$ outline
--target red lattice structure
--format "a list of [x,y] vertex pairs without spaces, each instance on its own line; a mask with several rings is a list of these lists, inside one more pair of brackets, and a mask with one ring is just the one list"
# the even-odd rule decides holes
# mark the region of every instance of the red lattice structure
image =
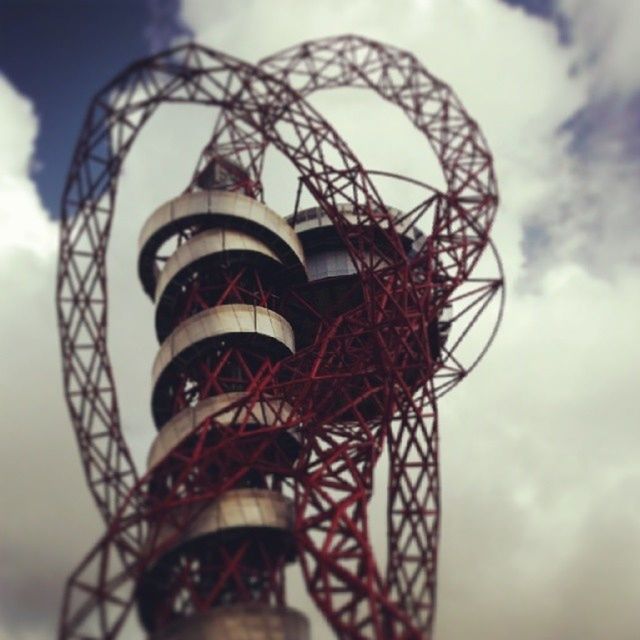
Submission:
[[[60,626],[60,638],[116,638],[134,606],[149,637],[302,638],[308,637],[306,618],[286,605],[285,566],[299,560],[309,594],[340,639],[431,638],[435,606],[439,507],[437,400],[471,371],[494,337],[497,321],[474,353],[464,349],[486,308],[501,316],[503,285],[500,263],[488,237],[498,201],[491,155],[478,127],[445,84],[431,76],[410,53],[359,37],[347,36],[305,43],[252,65],[192,43],[133,64],[93,98],[76,148],[63,198],[57,297],[66,397],[90,489],[107,530],[68,580]],[[220,116],[184,193],[155,211],[141,232],[139,274],[144,290],[156,303],[155,327],[160,346],[153,368],[152,414],[158,431],[145,473],[138,472],[123,436],[107,344],[106,254],[120,171],[139,130],[161,103],[192,103],[220,108]],[[447,189],[438,190],[418,180],[365,169],[339,135],[304,98],[314,91],[341,87],[367,88],[401,109],[428,143],[441,165]],[[261,178],[266,151],[271,144],[289,160],[300,180],[296,205],[287,222],[267,207]],[[389,460],[386,567],[380,566],[369,532],[374,467],[385,450]],[[413,207],[399,211],[382,202],[375,184],[381,176],[412,183],[423,194]],[[303,190],[317,203],[312,209],[299,210]]]

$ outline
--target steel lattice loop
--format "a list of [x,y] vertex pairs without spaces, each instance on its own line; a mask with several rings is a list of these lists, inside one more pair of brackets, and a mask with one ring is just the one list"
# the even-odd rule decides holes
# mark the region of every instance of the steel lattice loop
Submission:
[[[503,286],[500,263],[488,237],[498,201],[491,155],[479,129],[447,86],[429,74],[410,53],[359,37],[347,36],[305,43],[268,58],[255,66],[192,43],[131,65],[93,98],[78,142],[63,197],[57,297],[66,397],[90,489],[108,530],[68,580],[60,626],[60,638],[114,638],[122,628],[136,598],[142,622],[152,635],[179,620],[254,607],[285,607],[284,566],[297,555],[311,597],[341,639],[429,638],[433,626],[439,522],[437,399],[461,380],[485,352],[498,326],[465,365],[461,346],[490,304],[501,312]],[[159,255],[164,236],[147,232],[140,265],[144,289],[157,300],[156,326],[162,346],[154,370],[154,418],[160,431],[145,474],[138,473],[123,436],[107,345],[106,255],[120,169],[142,126],[161,103],[196,103],[220,108],[219,118],[180,202],[195,207],[182,224],[171,208],[173,254],[166,260]],[[376,190],[376,172],[367,171],[339,135],[305,99],[311,92],[338,87],[365,87],[399,108],[429,143],[442,168],[447,187],[443,192],[424,185],[424,198],[404,214],[388,208]],[[243,207],[268,219],[261,176],[266,150],[271,144],[289,160],[318,208],[295,212],[289,224],[299,233],[308,219],[325,217],[350,260],[348,290],[328,315],[323,287],[307,280],[291,239],[280,223],[228,223]],[[267,537],[248,539],[227,536],[216,546],[195,544],[198,523],[220,521],[229,498],[281,505]],[[373,490],[373,470],[385,447],[389,457],[386,570],[380,570],[371,541],[369,505]],[[190,324],[224,325],[231,313],[237,326],[277,326],[278,341],[218,341],[212,329],[195,348],[174,355]],[[190,260],[209,261],[224,246],[224,263],[216,263],[216,280],[190,277]],[[489,275],[478,274],[483,254],[494,257]],[[206,211],[229,211],[226,217],[197,214],[206,195]],[[229,262],[232,256],[251,256],[250,265]],[[272,533],[286,524],[292,539]],[[300,630],[292,613],[287,623]],[[287,332],[296,332],[297,349]]]

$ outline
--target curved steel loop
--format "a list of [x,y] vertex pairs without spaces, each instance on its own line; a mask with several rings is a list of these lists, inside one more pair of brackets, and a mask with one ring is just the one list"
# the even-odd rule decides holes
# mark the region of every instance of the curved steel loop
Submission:
[[[498,196],[489,153],[478,129],[446,86],[429,75],[411,54],[361,38],[350,36],[307,43],[268,58],[258,68],[198,45],[188,44],[131,65],[94,98],[78,143],[63,198],[58,301],[66,396],[91,491],[109,528],[106,536],[90,553],[68,582],[60,630],[62,638],[114,637],[123,626],[133,598],[131,583],[164,547],[150,547],[145,523],[152,507],[149,472],[139,479],[121,431],[115,389],[106,343],[106,254],[120,168],[141,127],[162,102],[194,103],[222,107],[220,118],[201,161],[223,157],[247,169],[246,194],[262,199],[260,179],[265,150],[271,143],[290,160],[306,187],[333,224],[360,274],[364,303],[331,322],[317,342],[282,361],[262,379],[253,380],[254,393],[267,391],[293,400],[294,417],[276,419],[277,430],[304,423],[302,452],[289,479],[297,501],[297,541],[309,591],[341,639],[397,638],[416,640],[429,636],[433,620],[439,510],[436,389],[432,377],[440,364],[432,361],[425,332],[472,271],[487,244]],[[443,167],[448,189],[435,200],[432,233],[411,262],[393,220],[365,170],[336,132],[303,98],[313,90],[346,85],[369,88],[402,108],[428,139]],[[390,449],[389,538],[387,576],[380,575],[371,542],[367,514],[373,486],[373,469],[386,438]],[[194,434],[202,445],[189,460],[176,447],[165,456],[183,482],[209,463],[237,455],[242,433],[217,447],[203,446],[209,427],[203,423]],[[161,518],[177,506],[215,497],[235,482],[231,472],[222,484],[210,484],[195,498],[177,487],[155,511]],[[356,404],[367,400],[385,407],[380,418],[365,418]],[[379,228],[389,241],[383,256],[372,235],[359,232],[366,226]],[[242,452],[233,469],[239,475],[259,462]],[[352,204],[355,226],[344,218],[337,205]],[[329,388],[343,394],[332,411],[326,400]],[[288,371],[284,382],[276,380],[277,368]],[[361,397],[350,402],[348,393],[355,388]]]
[[[121,557],[144,544],[144,527],[139,522],[132,533],[127,528],[131,522],[118,515],[124,505],[142,510],[144,497],[129,450],[122,435],[114,381],[106,341],[107,303],[106,254],[120,168],[138,133],[158,105],[164,102],[193,103],[221,106],[237,114],[239,119],[257,130],[289,158],[323,208],[327,210],[349,246],[352,242],[337,211],[336,202],[352,201],[357,217],[364,222],[376,211],[380,222],[386,213],[363,169],[332,128],[289,88],[258,69],[222,54],[191,43],[132,65],[94,97],[76,148],[62,201],[60,256],[57,293],[65,391],[89,486],[100,511],[110,527],[109,543],[103,552],[115,547]],[[103,564],[92,606],[84,605],[79,612],[66,608],[62,626],[66,638],[75,636],[97,610],[102,632],[110,636],[115,628],[105,610],[115,602],[104,600],[109,568]],[[275,123],[289,125],[294,134],[292,143],[275,129]],[[323,159],[328,148],[339,159],[340,167],[327,166]],[[370,266],[363,260],[360,269],[365,272]],[[393,227],[388,215],[386,221],[392,235]],[[79,587],[77,580],[69,588]]]
[[[430,300],[427,319],[432,320],[455,295],[455,289],[469,277],[490,241],[489,234],[498,202],[498,194],[491,154],[477,123],[469,116],[450,87],[435,77],[409,52],[359,36],[347,35],[306,42],[289,48],[263,59],[258,65],[294,88],[302,97],[326,89],[346,87],[368,89],[400,108],[410,121],[424,136],[440,163],[448,187],[445,195],[425,184],[439,199],[431,206],[435,211],[430,236],[433,241],[422,248],[426,260],[436,260],[440,287],[446,295],[440,295],[438,305]],[[196,187],[198,177],[213,155],[224,158],[245,168],[262,198],[261,174],[268,142],[238,120],[232,112],[221,111],[211,138],[200,155],[188,190]],[[478,292],[478,306],[483,310],[496,294],[500,297],[496,322],[486,341],[468,366],[459,362],[454,351],[463,340],[456,341],[446,352],[444,360],[436,365],[441,368],[436,393],[440,397],[468,375],[487,351],[499,327],[504,303],[504,280],[502,267],[496,252],[492,249],[496,272],[491,279],[485,278],[486,292]],[[414,286],[415,304],[421,304]],[[419,183],[409,177],[397,176],[401,179]],[[466,338],[469,328],[464,328],[462,339]],[[468,323],[475,324],[478,313]]]
[[[409,52],[359,36],[349,35],[310,41],[291,47],[261,60],[257,65],[293,88],[303,97],[320,90],[343,87],[369,89],[400,108],[418,130],[424,135],[440,163],[447,186],[448,207],[434,222],[431,235],[441,247],[439,252],[443,257],[449,252],[449,264],[442,264],[450,280],[455,282],[462,281],[470,272],[482,253],[497,207],[498,195],[491,153],[478,125],[468,114],[451,88],[436,78]],[[254,180],[259,182],[266,144],[252,139],[252,147],[243,147],[239,128],[234,122],[234,115],[222,113],[215,127],[212,139],[205,148],[198,164],[201,169],[206,163],[213,147],[220,153],[243,154],[236,156],[250,171]],[[220,144],[226,129],[235,134],[235,145],[230,141],[227,148]]]
[[[488,236],[498,199],[490,152],[480,131],[449,87],[434,77],[408,52],[357,36],[341,36],[297,45],[264,59],[258,64],[305,96],[323,89],[346,87],[366,88],[399,107],[427,140],[440,162],[447,185],[445,203],[434,217],[430,236],[433,242],[422,246],[426,261],[436,260],[441,269],[441,276],[450,284],[440,302],[455,300],[456,289],[469,276],[490,240]],[[410,408],[389,432],[390,463],[388,513],[388,561],[385,587],[428,632],[432,625],[435,595],[436,545],[439,523],[439,483],[437,469],[437,432],[435,399],[450,389],[473,369],[491,343],[498,327],[503,305],[502,268],[495,249],[491,244],[499,275],[478,288],[477,301],[465,307],[474,315],[441,362],[438,386],[430,388],[427,401],[432,415],[424,419],[424,399],[419,410],[411,393],[405,393]],[[232,113],[221,112],[211,139],[202,153],[189,188],[194,188],[200,173],[213,156],[222,157],[247,169],[254,184],[259,184],[268,142],[248,136]],[[453,353],[497,291],[500,296],[498,319],[479,355],[466,367],[460,366]],[[315,560],[304,563],[310,593],[320,593],[319,586],[309,565],[318,566],[329,558],[322,544],[313,545],[312,536],[301,533],[302,545]],[[423,305],[421,298],[431,293],[414,287],[414,304]],[[427,300],[429,320],[443,308]],[[421,522],[414,522],[405,516],[408,512],[420,514]],[[317,513],[312,512],[307,521],[317,523]],[[426,583],[417,576],[419,571],[426,572]],[[300,500],[307,506],[312,499],[307,495]],[[391,359],[386,362],[388,371],[394,369]],[[331,608],[324,606],[323,611],[331,618]],[[404,293],[412,283],[404,280]],[[416,480],[415,467],[422,469]]]
[[[255,129],[278,148],[307,180],[320,205],[330,210],[338,226],[341,222],[335,207],[336,199],[352,200],[361,219],[367,218],[372,210],[381,210],[375,191],[355,157],[330,126],[290,89],[264,72],[234,58],[194,44],[190,44],[133,64],[98,93],[92,102],[76,147],[62,201],[60,255],[57,283],[57,304],[63,362],[63,375],[67,403],[76,432],[87,479],[97,505],[108,522],[137,477],[132,458],[122,436],[114,379],[108,354],[106,334],[107,308],[106,254],[120,168],[140,129],[160,104],[173,102],[221,106]],[[343,166],[337,170],[323,162],[323,151],[331,148]],[[274,128],[276,123],[292,126],[294,143],[289,142]],[[289,96],[286,108],[283,114],[283,96]]]

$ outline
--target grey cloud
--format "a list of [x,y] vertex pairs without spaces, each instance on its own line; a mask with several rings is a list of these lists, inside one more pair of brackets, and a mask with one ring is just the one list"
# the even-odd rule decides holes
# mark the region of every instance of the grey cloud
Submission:
[[[574,34],[572,53],[574,57],[573,78],[586,82],[585,102],[556,129],[556,144],[562,147],[562,154],[547,177],[551,188],[547,196],[532,202],[527,213],[522,247],[527,261],[529,284],[540,278],[554,262],[565,259],[575,260],[600,277],[614,278],[619,269],[640,264],[640,253],[633,239],[638,227],[635,203],[640,197],[640,78],[634,61],[640,52],[638,42],[629,25],[636,24],[640,14],[640,5],[634,2],[590,0],[586,2],[565,1],[558,4],[571,21]],[[546,236],[544,250],[540,251],[541,234]]]
[[[42,259],[14,252],[8,269],[5,259],[0,267],[0,282],[6,295],[9,291],[11,303],[2,307],[1,318],[0,349],[3,354],[3,373],[0,388],[0,404],[3,408],[2,446],[0,450],[0,469],[2,469],[0,543],[2,566],[0,577],[0,622],[15,638],[39,628],[48,635],[61,603],[61,588],[72,567],[78,564],[88,547],[92,537],[97,537],[99,529],[96,514],[80,476],[80,466],[62,398],[52,293],[53,256]],[[23,282],[27,273],[32,280]]]

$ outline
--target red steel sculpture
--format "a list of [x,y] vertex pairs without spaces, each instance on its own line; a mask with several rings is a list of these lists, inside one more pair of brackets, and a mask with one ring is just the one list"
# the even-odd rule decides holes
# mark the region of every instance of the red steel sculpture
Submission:
[[[69,639],[116,638],[134,607],[147,634],[152,639],[301,640],[310,637],[306,617],[285,604],[285,568],[298,560],[310,595],[340,639],[414,639],[431,637],[435,608],[439,504],[437,400],[470,372],[492,341],[502,312],[503,284],[500,262],[488,236],[498,201],[491,155],[479,129],[447,85],[430,75],[410,53],[354,35],[303,43],[253,65],[192,43],[132,64],[93,98],[76,148],[63,197],[57,298],[66,397],[90,489],[107,530],[70,577],[65,594],[58,636]],[[145,222],[140,236],[139,277],[155,306],[155,329],[160,345],[152,370],[152,416],[158,430],[143,474],[137,471],[122,432],[107,344],[106,254],[120,171],[139,130],[162,102],[217,106],[219,118],[184,193],[158,208]],[[440,191],[416,179],[365,169],[342,139],[304,98],[314,90],[361,87],[398,106],[426,139],[442,168],[446,189]],[[291,162],[300,180],[289,218],[280,217],[265,204],[261,176],[266,150],[271,144]],[[388,460],[386,567],[381,567],[369,535],[374,467],[385,450]],[[391,178],[421,190],[415,206],[401,212],[382,202],[376,184]],[[305,192],[317,205],[302,211],[298,203]],[[488,308],[496,322],[478,322]]]

